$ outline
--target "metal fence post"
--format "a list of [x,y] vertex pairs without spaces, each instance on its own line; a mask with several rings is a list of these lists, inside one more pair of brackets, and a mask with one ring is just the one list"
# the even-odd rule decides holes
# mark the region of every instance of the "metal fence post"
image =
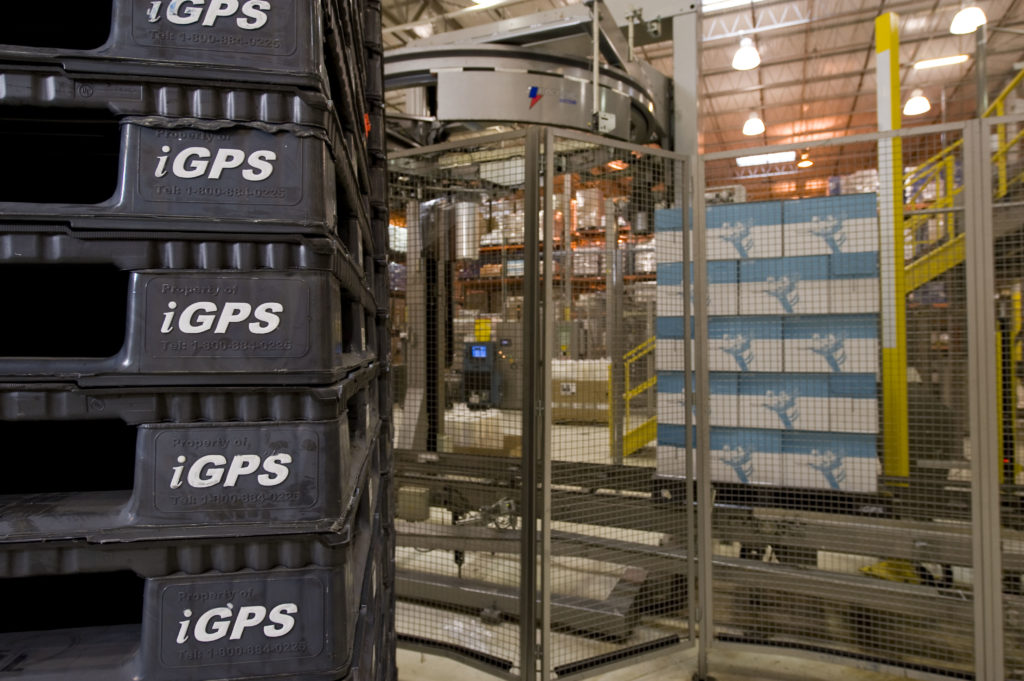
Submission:
[[521,599],[520,604],[520,677],[532,681],[536,678],[537,566],[537,457],[542,448],[541,440],[543,429],[538,407],[543,395],[537,376],[540,365],[540,318],[538,288],[539,266],[538,224],[539,220],[539,152],[542,129],[534,127],[527,130],[525,157],[524,227],[523,342],[522,463]]
[[989,681],[1001,681],[1004,677],[1003,645],[1004,641],[1001,584],[1000,512],[998,418],[996,360],[996,334],[991,165],[989,161],[987,127],[981,119],[975,119],[966,124],[964,163],[966,225],[966,257],[968,328],[969,419],[971,444],[972,516],[972,549],[975,631],[974,635],[975,677]]

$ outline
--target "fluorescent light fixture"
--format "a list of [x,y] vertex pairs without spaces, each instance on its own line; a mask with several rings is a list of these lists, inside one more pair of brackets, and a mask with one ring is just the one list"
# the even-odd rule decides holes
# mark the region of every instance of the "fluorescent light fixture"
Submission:
[[987,19],[983,11],[978,7],[974,5],[963,6],[955,15],[950,26],[950,33],[959,35],[973,33],[978,27],[987,23]]
[[910,116],[920,115],[929,111],[931,107],[929,100],[924,96],[921,89],[915,89],[906,103],[903,110],[903,115]]
[[800,155],[800,159],[797,163],[797,167],[802,168],[808,168],[814,166],[814,161],[809,158],[809,152],[802,152]]
[[498,4],[504,0],[473,0],[474,4],[473,9],[481,9],[489,7]]
[[765,124],[756,112],[751,112],[748,118],[743,125],[742,131],[744,135],[751,136],[762,134],[765,130]]
[[704,14],[742,7],[747,7],[763,0],[702,0],[701,5],[701,9]]
[[434,33],[432,24],[428,22],[424,24],[418,25],[413,27],[412,30],[419,38],[423,39],[431,37]]
[[756,155],[735,158],[737,165],[741,167],[746,167],[791,162],[796,159],[796,151],[787,151]]
[[963,63],[968,60],[968,55],[964,54],[957,55],[917,61],[913,65],[914,70],[919,70],[935,68]]
[[609,161],[606,165],[609,169],[617,171],[626,170],[629,166],[629,164],[622,160],[615,160]]
[[741,45],[734,55],[732,62],[732,68],[736,70],[750,70],[756,67],[760,64],[761,59],[752,39],[748,37],[744,37],[741,41]]

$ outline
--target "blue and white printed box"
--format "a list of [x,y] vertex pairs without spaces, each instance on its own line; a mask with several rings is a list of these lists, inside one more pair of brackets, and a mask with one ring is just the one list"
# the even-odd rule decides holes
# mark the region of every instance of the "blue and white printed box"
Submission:
[[[738,311],[738,268],[736,262],[716,262],[708,264],[707,310],[709,315],[736,315]],[[656,277],[657,285],[657,316],[682,316],[685,312],[685,301],[683,283],[683,263],[666,263],[659,264]],[[694,274],[691,266],[690,275],[690,302],[695,300],[696,288],[693,284]]]
[[831,304],[827,311],[833,314],[876,313],[880,311],[880,286],[878,253],[853,253],[829,256],[830,277],[831,281],[830,298]]
[[823,255],[860,252],[877,252],[879,245],[876,194],[858,194],[795,200],[783,202],[783,218],[786,256]]
[[808,488],[855,492],[875,492],[880,471],[874,436],[831,433],[786,432],[782,434],[783,464],[783,485],[789,487]]
[[[655,251],[658,265],[671,262],[678,262],[683,260],[683,238],[684,232],[682,221],[682,213],[680,209],[656,209],[654,219],[654,226],[658,247]],[[692,229],[685,231],[690,237],[690,244],[692,248]]]
[[878,399],[879,387],[874,374],[839,374],[828,377],[829,387],[830,418],[832,431],[851,433],[877,433],[879,429],[878,410]]
[[782,208],[780,202],[760,202],[709,206],[706,211],[706,239],[707,257],[708,261],[782,257],[783,253],[782,234]]
[[782,322],[784,345],[785,368],[787,372],[833,373],[876,373],[879,368],[879,324],[877,315],[818,316],[787,316]]
[[707,262],[708,278],[708,315],[731,316],[739,315],[739,270],[737,261]]
[[[656,341],[655,354],[655,371],[684,371],[686,367],[685,360],[686,344],[682,338],[666,338],[659,336]],[[689,346],[691,371],[695,367],[694,360],[695,349],[692,342]],[[658,325],[662,327],[662,320],[658,320]],[[680,320],[683,318],[671,318]]]
[[742,261],[740,265],[739,315],[795,314],[820,314],[830,312],[829,260],[827,256],[809,256],[794,258],[782,258]]
[[660,438],[656,450],[656,475],[661,477],[686,478],[686,451],[684,447],[661,444]]
[[663,231],[656,234],[655,241],[656,246],[655,251],[656,262],[658,266],[665,264],[682,262],[684,253],[683,248],[683,231]]
[[714,426],[735,427],[739,425],[739,375],[730,373],[714,373],[709,376],[710,388],[709,404],[710,414],[710,425]]
[[752,371],[781,372],[783,367],[783,352],[782,319],[778,317],[761,317],[723,318],[713,317],[708,321],[709,353],[709,371],[745,372]]
[[723,428],[712,428],[710,436],[711,479],[717,482],[781,486],[784,479],[781,441],[782,433],[778,431]]
[[[686,413],[684,371],[659,371],[657,375],[656,391],[657,395],[657,416],[659,425],[685,425]],[[691,424],[695,417],[691,414]],[[691,374],[691,387],[692,385],[692,372]]]
[[[686,312],[686,300],[682,284],[683,278],[683,262],[659,263],[656,273],[656,313],[658,317],[682,317]],[[690,277],[692,282],[692,270]]]
[[830,425],[829,376],[804,376],[789,374],[739,374],[738,426],[746,428],[827,431]]
[[[686,427],[681,425],[659,423],[657,431],[656,466],[656,475],[666,477],[685,477],[686,471]],[[691,426],[690,431],[691,443],[695,444],[696,428]]]

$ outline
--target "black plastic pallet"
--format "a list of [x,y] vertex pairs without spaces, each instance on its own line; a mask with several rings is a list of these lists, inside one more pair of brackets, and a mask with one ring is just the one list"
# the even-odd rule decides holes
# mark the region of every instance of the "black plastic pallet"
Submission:
[[[23,679],[59,681],[203,681],[210,679],[302,679],[332,681],[348,674],[353,664],[353,645],[362,608],[362,593],[352,585],[364,584],[375,538],[364,504],[359,515],[339,534],[104,545],[65,543],[0,546],[0,586],[6,607],[19,615],[5,619],[0,641],[5,671]],[[56,598],[64,607],[38,608],[38,603]]]
[[[371,367],[330,388],[82,389],[75,386],[42,384],[0,385],[0,436],[10,456],[10,473],[0,483],[0,543],[80,539],[95,543],[222,536],[331,532],[349,520],[353,502],[367,492],[372,509],[380,507],[380,420],[376,403],[377,367]],[[34,451],[33,457],[16,457],[13,452]]]
[[[366,154],[353,149],[354,135],[333,127],[329,113],[318,114],[322,127],[285,122],[272,123],[150,115],[129,116],[100,107],[52,107],[36,93],[21,93],[18,88],[0,90],[0,138],[9,162],[19,168],[0,188],[0,213],[6,220],[58,220],[76,227],[119,229],[135,221],[135,228],[238,232],[294,232],[330,236],[341,228],[356,227],[365,232],[369,231],[367,190],[369,186]],[[309,110],[295,119],[316,118]],[[338,215],[354,217],[339,225]]]
[[[357,129],[361,112],[365,35],[365,10],[361,3],[296,0],[285,3],[266,0],[230,0],[203,2],[163,0],[93,0],[87,12],[76,0],[65,0],[54,3],[19,3],[5,19],[6,30],[0,28],[0,61],[11,63],[52,64],[73,75],[98,77],[133,76],[149,79],[202,80],[264,86],[304,88],[328,94],[344,117],[352,118],[351,130]],[[380,35],[379,21],[373,29]]]
[[321,239],[194,240],[121,233],[93,235],[0,231],[0,277],[12,291],[23,286],[33,297],[13,298],[8,305],[20,314],[18,332],[0,336],[0,381],[75,381],[82,385],[279,384],[329,384],[376,358],[376,302],[353,258],[336,241]]

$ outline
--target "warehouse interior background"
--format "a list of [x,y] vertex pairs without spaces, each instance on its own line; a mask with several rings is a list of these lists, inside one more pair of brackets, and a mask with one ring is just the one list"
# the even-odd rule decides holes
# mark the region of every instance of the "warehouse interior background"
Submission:
[[1024,65],[1024,2],[979,2],[987,23],[955,35],[950,24],[970,2],[705,1],[701,2],[453,2],[388,2],[383,5],[389,188],[391,319],[397,501],[396,620],[401,678],[769,678],[943,678],[1024,679],[1024,450],[1018,434],[1024,409],[1024,171],[1021,82]]

